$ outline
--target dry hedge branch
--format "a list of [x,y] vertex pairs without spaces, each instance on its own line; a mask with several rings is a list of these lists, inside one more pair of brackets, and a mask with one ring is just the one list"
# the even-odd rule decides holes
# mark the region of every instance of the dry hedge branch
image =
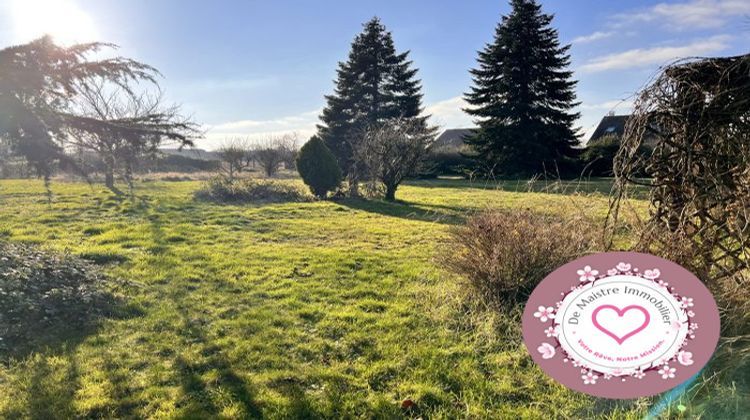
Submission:
[[[656,251],[674,249],[676,239],[685,243],[682,263],[692,269],[703,279],[718,279],[728,277],[748,268],[750,253],[747,243],[750,226],[748,222],[748,208],[750,204],[750,65],[750,54],[736,57],[682,60],[666,67],[639,95],[634,107],[634,114],[628,121],[621,147],[615,159],[614,170],[617,179],[610,211],[610,222],[616,219],[620,204],[627,197],[629,185],[644,183],[635,174],[645,173],[649,178],[651,210],[638,247],[642,250]],[[652,154],[644,157],[636,152],[648,136],[656,139]]]

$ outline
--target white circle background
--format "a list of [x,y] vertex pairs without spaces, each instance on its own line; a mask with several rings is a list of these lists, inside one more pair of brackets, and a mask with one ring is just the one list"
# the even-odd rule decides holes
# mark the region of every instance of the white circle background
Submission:
[[[557,339],[569,358],[575,361],[583,367],[615,376],[624,376],[660,364],[659,362],[671,358],[678,352],[688,333],[688,318],[686,313],[680,306],[680,302],[664,288],[647,279],[631,275],[616,275],[596,280],[566,295],[556,313],[555,323],[558,333]],[[593,311],[603,305],[611,305],[623,310],[630,305],[639,305],[650,313],[650,322],[644,329],[619,343],[594,325],[592,318]],[[670,324],[665,324],[659,311],[654,304],[639,296],[625,293],[625,286],[645,291],[663,302],[669,311]],[[592,293],[617,286],[619,293],[598,297],[581,310],[575,305]],[[638,327],[641,323],[637,322],[629,327],[620,325],[618,329],[613,328],[610,330],[620,337]],[[574,312],[578,312],[578,325],[569,324]],[[681,322],[678,330],[672,324],[675,320]],[[660,346],[648,355],[643,354],[658,345]],[[621,315],[633,318],[629,311]],[[617,317],[617,312],[610,310],[610,320],[613,313]],[[597,317],[601,322],[603,310]],[[580,339],[585,343],[585,347],[579,344]],[[609,361],[601,355],[614,359]],[[635,317],[641,320],[645,317]]]

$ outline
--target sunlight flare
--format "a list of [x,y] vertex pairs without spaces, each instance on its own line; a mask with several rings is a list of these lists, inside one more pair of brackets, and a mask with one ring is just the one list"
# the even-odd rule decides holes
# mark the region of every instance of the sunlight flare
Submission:
[[70,45],[81,42],[92,42],[98,37],[93,18],[76,4],[67,0],[12,0],[9,4],[14,37],[21,42],[27,42],[47,34],[52,36],[57,43],[64,45]]

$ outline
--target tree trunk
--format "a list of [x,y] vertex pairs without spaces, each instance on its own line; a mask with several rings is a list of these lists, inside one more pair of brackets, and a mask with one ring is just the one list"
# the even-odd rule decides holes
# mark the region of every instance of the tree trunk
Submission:
[[134,186],[133,173],[132,166],[129,162],[126,167],[125,175],[125,179],[127,183],[128,187],[128,193],[131,198],[134,197]]
[[47,198],[48,205],[51,205],[52,201],[52,198],[53,194],[51,190],[51,175],[49,171],[50,170],[45,170],[45,172],[43,176],[44,184],[45,189]]
[[352,174],[351,173],[348,177],[348,195],[351,197],[360,197],[359,188],[359,180],[357,176]]
[[114,157],[110,156],[106,156],[104,160],[105,166],[105,186],[111,191],[118,195],[120,195],[122,192],[115,187],[115,176],[114,178],[115,162]]
[[397,185],[393,185],[387,184],[386,187],[385,199],[388,201],[395,201],[395,194],[397,187]]
[[114,190],[114,173],[113,168],[112,168],[108,166],[105,169],[105,186],[111,190]]

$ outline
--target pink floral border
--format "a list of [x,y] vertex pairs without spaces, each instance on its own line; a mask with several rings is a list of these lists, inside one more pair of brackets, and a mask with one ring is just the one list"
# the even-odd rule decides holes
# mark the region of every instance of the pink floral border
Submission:
[[[660,270],[656,268],[642,272],[628,263],[620,262],[614,268],[607,270],[606,274],[600,274],[598,270],[593,269],[588,265],[577,271],[580,283],[575,286],[571,287],[570,291],[562,293],[562,299],[553,306],[540,306],[533,315],[547,327],[544,331],[547,337],[554,341],[554,345],[544,341],[537,349],[543,359],[550,359],[561,353],[565,364],[569,361],[574,368],[581,368],[581,378],[585,385],[594,385],[600,377],[609,380],[614,377],[622,378],[623,382],[629,376],[637,379],[641,379],[654,372],[665,380],[675,378],[676,368],[669,365],[670,361],[685,366],[693,365],[692,353],[686,350],[689,341],[695,339],[695,332],[698,328],[698,324],[693,321],[695,314],[693,310],[693,298],[677,294],[674,287],[670,286],[661,276]],[[568,353],[563,349],[557,337],[558,332],[555,325],[555,315],[567,295],[588,285],[615,275],[627,275],[636,276],[650,281],[658,286],[667,290],[680,304],[682,310],[687,319],[688,331],[676,354],[671,358],[658,361],[651,367],[638,370],[632,374],[620,376],[598,371],[570,357]],[[678,321],[674,321],[673,326],[677,331],[684,325]]]

